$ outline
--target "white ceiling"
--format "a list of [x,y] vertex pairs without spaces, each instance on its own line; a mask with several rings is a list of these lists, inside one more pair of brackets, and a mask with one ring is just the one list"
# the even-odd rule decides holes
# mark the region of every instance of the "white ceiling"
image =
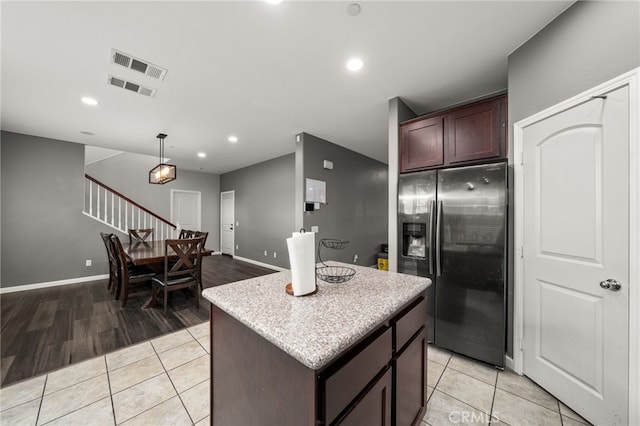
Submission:
[[[573,1],[445,1],[360,1],[361,13],[353,18],[346,11],[351,1],[286,1],[276,7],[263,1],[135,2],[7,2],[1,2],[1,98],[1,126],[3,130],[64,140],[100,147],[158,156],[158,132],[167,133],[165,155],[180,168],[222,173],[293,152],[295,133],[307,132],[381,161],[387,161],[387,100],[399,96],[420,114],[507,88],[507,55],[561,13]],[[109,62],[112,47],[169,70],[163,82]],[[109,73],[158,90],[152,99],[106,84]],[[356,74],[345,69],[347,58],[358,54],[366,65]],[[100,102],[95,108],[80,103],[81,96],[92,96]],[[233,133],[240,141],[232,145],[226,138]],[[195,156],[200,150],[208,155],[204,160]]]

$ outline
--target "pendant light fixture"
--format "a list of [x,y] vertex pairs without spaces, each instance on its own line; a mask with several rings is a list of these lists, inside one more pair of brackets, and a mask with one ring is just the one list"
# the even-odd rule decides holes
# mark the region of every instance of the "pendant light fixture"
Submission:
[[156,135],[160,142],[159,164],[155,167],[149,171],[149,184],[164,184],[168,182],[172,181],[176,179],[176,175],[177,169],[175,165],[163,163],[164,159],[164,140],[168,135],[160,133],[161,134]]

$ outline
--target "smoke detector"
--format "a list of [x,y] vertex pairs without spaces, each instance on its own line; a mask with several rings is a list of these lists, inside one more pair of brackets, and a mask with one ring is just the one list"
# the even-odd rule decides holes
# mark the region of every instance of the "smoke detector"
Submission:
[[108,78],[108,84],[140,94],[146,96],[150,97],[154,97],[157,91],[156,89],[146,87],[136,83],[126,80],[126,79],[109,75]]
[[162,81],[166,75],[167,70],[156,65],[152,64],[147,61],[137,58],[131,55],[115,49],[111,49],[111,62],[142,73],[148,76]]

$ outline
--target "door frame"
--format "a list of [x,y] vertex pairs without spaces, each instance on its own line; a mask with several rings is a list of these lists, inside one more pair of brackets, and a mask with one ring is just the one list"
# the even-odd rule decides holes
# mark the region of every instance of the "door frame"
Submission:
[[222,227],[222,214],[223,202],[222,198],[223,194],[229,194],[229,193],[233,194],[233,199],[232,212],[233,220],[232,239],[233,239],[231,247],[231,256],[234,257],[235,255],[235,227],[236,229],[235,222],[235,190],[230,190],[228,191],[224,191],[220,192],[220,227],[219,225],[220,233],[220,251],[222,254],[222,246],[223,248],[222,241],[223,234]]
[[640,147],[638,142],[640,138],[640,67],[626,73],[524,119],[514,124],[514,154],[513,158],[514,178],[514,296],[513,359],[507,359],[507,366],[519,374],[523,374],[523,356],[522,341],[524,333],[524,322],[523,318],[524,304],[523,296],[524,284],[523,252],[524,186],[523,168],[524,128],[586,101],[594,97],[624,86],[629,85],[630,118],[629,123],[629,244],[629,305],[629,408],[628,419],[630,424],[640,424],[640,407],[636,404],[640,397],[640,355],[640,267],[638,260],[640,256]]
[[202,205],[201,200],[202,196],[200,191],[187,190],[175,189],[171,189],[170,192],[171,195],[170,200],[170,208],[171,222],[174,223],[174,198],[177,193],[186,193],[193,194],[197,195],[197,212],[198,216],[197,221],[198,226],[197,227],[199,232],[202,227]]

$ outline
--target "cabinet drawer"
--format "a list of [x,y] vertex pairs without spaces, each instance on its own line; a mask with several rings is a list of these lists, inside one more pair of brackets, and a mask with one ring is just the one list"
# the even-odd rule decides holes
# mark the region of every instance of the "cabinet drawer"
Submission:
[[409,311],[397,320],[395,327],[396,331],[395,340],[395,349],[398,353],[402,348],[419,329],[427,323],[427,306],[426,299],[422,298],[420,302]]
[[326,425],[331,423],[385,366],[390,361],[392,354],[392,334],[391,329],[387,329],[384,333],[377,338],[332,375],[326,379],[324,396],[325,418]]

